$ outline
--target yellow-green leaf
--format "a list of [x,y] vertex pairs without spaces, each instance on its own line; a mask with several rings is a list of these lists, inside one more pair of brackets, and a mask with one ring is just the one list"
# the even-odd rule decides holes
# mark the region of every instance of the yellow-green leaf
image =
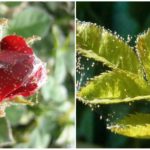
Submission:
[[124,118],[121,120],[120,120],[113,125],[106,127],[109,129],[113,132],[119,134],[126,136],[135,138],[150,139],[150,114],[138,113],[130,115],[129,115]]
[[90,81],[83,87],[80,90],[77,94],[77,98],[83,102],[89,104],[97,105],[98,104],[107,104],[116,103],[133,101],[137,100],[148,99],[150,98],[150,87],[148,84],[148,83],[138,76],[133,74],[127,74],[118,70],[119,71],[113,71],[106,73],[101,74],[101,75],[94,78]]
[[102,27],[92,23],[84,22],[77,21],[77,30],[76,34],[77,46],[76,48],[79,53],[87,57],[95,59],[95,60],[103,62],[103,63],[112,68],[118,68],[124,70],[126,70],[130,72],[138,74],[140,72],[141,72],[140,68],[140,64],[138,60],[138,58],[132,48],[125,43],[122,39],[108,31]]
[[137,42],[136,47],[140,58],[144,69],[146,74],[147,79],[150,81],[150,29],[148,29],[148,31],[143,34],[139,35],[137,38]]

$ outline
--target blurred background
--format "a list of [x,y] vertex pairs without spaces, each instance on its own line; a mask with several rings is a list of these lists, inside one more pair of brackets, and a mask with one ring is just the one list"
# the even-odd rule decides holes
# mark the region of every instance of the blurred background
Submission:
[[[99,109],[92,109],[87,106],[83,105],[81,102],[77,101],[77,147],[108,148],[150,148],[150,140],[145,140],[130,138],[112,133],[106,129],[106,126],[117,120],[122,118],[130,113],[141,112],[150,113],[150,105],[148,102],[142,101],[134,103],[122,104],[105,105],[101,105]],[[129,43],[131,46],[135,46],[135,41],[137,34],[146,31],[150,26],[150,2],[77,2],[77,19],[83,21],[87,21],[95,23],[104,27],[118,33],[120,35],[127,41],[129,38],[128,34],[132,37]],[[86,69],[82,71],[82,75],[77,73],[77,81],[80,85],[78,83],[78,89],[86,83],[87,79],[99,74],[107,70],[108,68],[100,63],[90,59],[90,60],[83,57],[77,55],[77,61],[80,57],[80,63]],[[92,67],[92,65],[94,62],[96,66]],[[89,70],[86,68],[89,67]]]
[[4,28],[6,32],[5,31],[5,35],[15,33],[24,37],[30,37],[34,35],[40,36],[43,40],[35,42],[32,47],[33,47],[36,54],[42,60],[47,63],[48,78],[46,83],[34,96],[27,98],[34,102],[39,102],[34,106],[25,106],[17,104],[7,108],[6,113],[6,118],[0,119],[0,147],[21,148],[36,148],[59,147],[75,147],[75,125],[74,121],[75,117],[74,98],[74,83],[75,67],[74,60],[75,56],[74,51],[74,2],[4,2],[0,4],[0,17],[9,19],[8,27]]

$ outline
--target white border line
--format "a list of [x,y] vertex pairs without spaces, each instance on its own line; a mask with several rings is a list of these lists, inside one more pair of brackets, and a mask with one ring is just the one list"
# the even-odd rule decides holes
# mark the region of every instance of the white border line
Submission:
[[0,0],[0,2],[150,2],[150,0],[142,0],[144,1],[140,0]]
[[74,45],[75,47],[74,48],[75,62],[75,74],[74,81],[75,79],[74,86],[74,93],[75,91],[74,95],[75,107],[75,147],[77,147],[77,109],[76,94],[76,2],[74,2],[74,10],[75,8],[74,13],[74,43],[75,41]]

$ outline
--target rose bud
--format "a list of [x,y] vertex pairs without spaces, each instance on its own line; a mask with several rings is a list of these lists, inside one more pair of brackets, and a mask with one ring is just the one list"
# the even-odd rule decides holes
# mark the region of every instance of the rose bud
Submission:
[[5,99],[10,100],[17,96],[22,96],[26,97],[30,96],[36,92],[43,84],[46,80],[46,66],[34,53],[32,48],[28,45],[23,37],[15,35],[10,35],[3,38],[0,43],[0,102],[4,101]]

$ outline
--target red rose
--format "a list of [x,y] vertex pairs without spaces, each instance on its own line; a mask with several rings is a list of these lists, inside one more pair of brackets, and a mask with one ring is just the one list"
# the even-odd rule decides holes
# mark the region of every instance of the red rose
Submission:
[[16,96],[21,95],[26,97],[31,95],[35,93],[36,90],[40,88],[43,83],[45,82],[46,76],[46,69],[45,65],[33,52],[33,51],[22,37],[14,35],[10,35],[3,38],[0,42],[0,102],[4,100],[5,99],[10,99]]

